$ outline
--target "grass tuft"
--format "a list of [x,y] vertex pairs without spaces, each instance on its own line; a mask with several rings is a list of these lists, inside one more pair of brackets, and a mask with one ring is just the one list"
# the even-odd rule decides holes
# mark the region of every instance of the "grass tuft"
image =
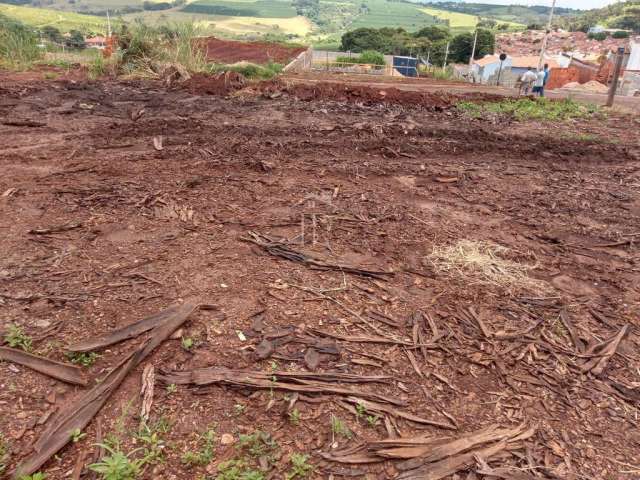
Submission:
[[23,24],[0,14],[0,66],[16,70],[26,69],[30,67],[34,61],[40,59],[43,53],[38,46],[38,39],[35,32]]

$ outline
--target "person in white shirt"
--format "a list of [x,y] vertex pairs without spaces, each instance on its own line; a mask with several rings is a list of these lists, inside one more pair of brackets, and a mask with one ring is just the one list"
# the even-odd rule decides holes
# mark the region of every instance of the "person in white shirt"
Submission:
[[544,70],[539,70],[536,74],[536,78],[533,85],[533,93],[540,97],[544,97],[544,86],[545,82],[546,74]]
[[520,80],[521,82],[521,91],[524,92],[524,95],[528,95],[534,83],[537,79],[537,76],[532,67],[528,67],[528,70],[522,76]]

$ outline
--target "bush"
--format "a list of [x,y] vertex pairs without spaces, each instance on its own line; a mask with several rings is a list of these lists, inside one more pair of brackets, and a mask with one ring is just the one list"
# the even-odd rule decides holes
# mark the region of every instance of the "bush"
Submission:
[[38,46],[38,38],[36,33],[21,23],[0,14],[0,63],[12,68],[26,68],[34,61],[41,57],[42,53]]
[[600,33],[590,33],[588,36],[588,38],[593,40],[602,41],[606,40],[607,36],[608,36],[607,33],[603,32],[598,32]]
[[612,34],[612,36],[613,38],[618,39],[622,39],[627,38],[630,36],[628,31],[617,31]]
[[208,69],[210,73],[217,73],[229,71],[233,71],[241,74],[247,78],[252,79],[262,79],[264,80],[269,79],[282,72],[282,65],[275,63],[270,63],[266,65],[258,65],[250,63],[240,63],[242,64],[230,65],[217,64],[211,65]]
[[461,102],[455,107],[460,111],[473,118],[480,118],[487,114],[498,114],[511,116],[520,121],[529,120],[561,121],[569,119],[589,117],[599,112],[598,106],[586,105],[570,99],[558,100],[551,100],[544,98],[535,99],[523,98],[521,99],[508,99],[498,102],[489,102],[480,104],[469,102]]
[[345,56],[337,57],[336,63],[341,64],[370,64],[382,66],[386,64],[385,63],[384,56],[380,53],[372,50],[368,50],[357,56],[349,57]]

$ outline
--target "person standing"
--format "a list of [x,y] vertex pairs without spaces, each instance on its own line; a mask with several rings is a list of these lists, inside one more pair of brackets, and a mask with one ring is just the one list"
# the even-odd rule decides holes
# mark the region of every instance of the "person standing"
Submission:
[[524,95],[528,95],[530,91],[532,86],[537,78],[535,71],[534,73],[532,67],[528,67],[528,70],[522,75],[521,80],[521,87]]
[[535,75],[536,77],[534,81],[533,88],[533,93],[540,97],[544,97],[544,89],[545,77],[546,75],[544,70],[539,70]]

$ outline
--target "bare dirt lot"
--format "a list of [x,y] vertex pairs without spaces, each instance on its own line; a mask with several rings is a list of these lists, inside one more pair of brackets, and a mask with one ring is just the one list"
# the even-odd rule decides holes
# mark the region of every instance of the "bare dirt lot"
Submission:
[[214,37],[210,37],[203,41],[203,47],[206,51],[207,60],[222,63],[232,63],[245,61],[260,64],[265,64],[269,62],[287,64],[306,49],[303,47],[290,47],[275,43],[263,42],[245,42],[219,39]]
[[[11,361],[0,362],[0,465],[7,474],[21,464],[46,473],[48,480],[97,477],[85,467],[110,453],[95,443],[146,461],[137,478],[173,479],[348,478],[385,479],[631,479],[640,476],[640,375],[638,321],[640,310],[640,130],[637,117],[619,114],[554,123],[518,122],[503,118],[470,119],[452,107],[462,97],[437,93],[420,103],[395,101],[392,95],[344,97],[271,84],[241,90],[226,98],[143,83],[46,81],[0,73],[0,330],[19,346],[58,362],[69,362],[68,349],[95,351],[71,357],[81,365],[66,374],[86,380],[86,386],[64,382]],[[177,304],[187,305],[151,320],[113,341],[89,342]],[[140,430],[141,416],[148,416],[148,430]]]

